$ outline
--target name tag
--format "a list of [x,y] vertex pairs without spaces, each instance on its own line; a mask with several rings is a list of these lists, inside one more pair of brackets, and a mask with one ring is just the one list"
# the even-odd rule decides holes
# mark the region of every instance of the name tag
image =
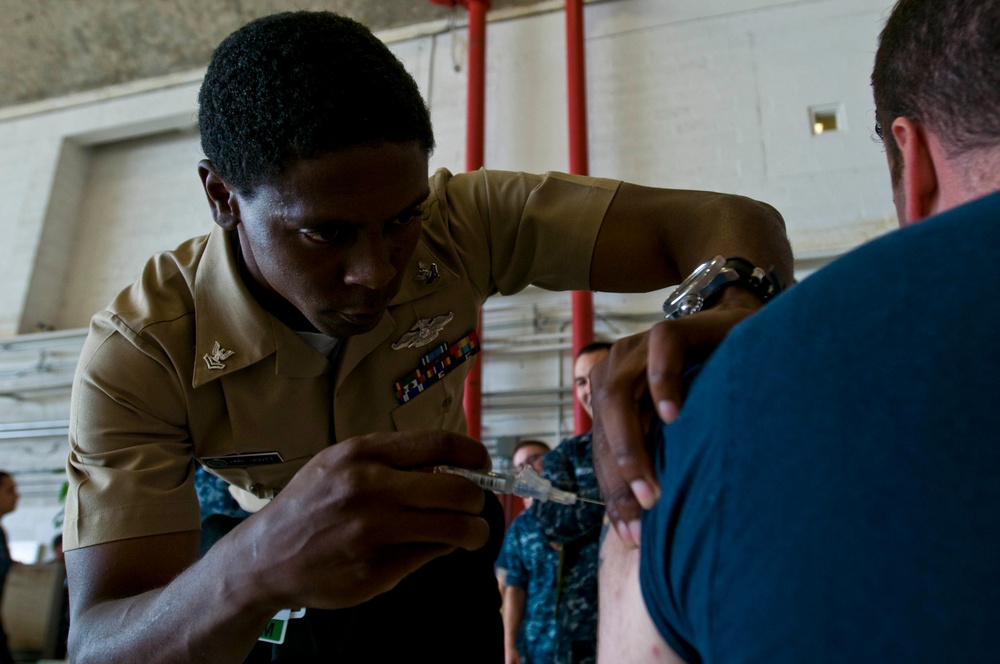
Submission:
[[282,609],[269,621],[258,640],[276,644],[282,644],[285,639],[289,620],[301,618],[305,615],[306,609],[300,609],[292,610],[286,609]]
[[212,457],[203,457],[199,460],[206,466],[213,469],[247,467],[280,463],[284,460],[278,452],[265,452],[263,453],[253,453],[235,454]]

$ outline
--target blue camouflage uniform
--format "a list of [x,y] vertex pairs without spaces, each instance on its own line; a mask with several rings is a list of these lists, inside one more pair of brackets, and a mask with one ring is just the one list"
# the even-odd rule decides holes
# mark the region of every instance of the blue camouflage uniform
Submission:
[[207,472],[202,466],[198,465],[195,471],[195,488],[199,503],[201,520],[200,552],[203,556],[215,543],[251,514],[243,510],[229,492],[229,485],[226,481]]
[[[547,541],[561,544],[555,595],[555,611],[559,628],[555,656],[551,661],[555,664],[593,664],[596,658],[597,612],[597,579],[600,533],[605,510],[603,506],[579,501],[573,505],[535,501],[531,509],[540,530]],[[551,481],[554,487],[576,493],[580,497],[598,501],[602,500],[592,461],[592,434],[588,432],[565,440],[554,450],[544,457],[543,477]]]
[[248,517],[249,513],[242,509],[228,491],[229,483],[209,473],[202,466],[196,466],[195,487],[199,502],[202,522],[213,515],[221,514],[230,517],[241,519]]
[[526,603],[524,617],[517,635],[517,648],[523,664],[548,664],[553,663],[558,634],[558,627],[554,613],[559,552],[552,548],[539,529],[534,514],[529,510],[525,510],[513,521],[507,532],[497,566],[507,570],[506,585],[522,589],[526,594]]

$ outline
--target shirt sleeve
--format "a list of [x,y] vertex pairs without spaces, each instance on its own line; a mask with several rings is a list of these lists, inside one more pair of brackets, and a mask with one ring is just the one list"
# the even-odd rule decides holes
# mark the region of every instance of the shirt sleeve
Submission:
[[543,175],[484,170],[454,175],[441,168],[431,179],[431,195],[428,202],[430,216],[441,219],[441,228],[424,227],[427,242],[448,245],[448,253],[457,253],[471,282],[484,298],[496,293],[513,294],[532,284],[550,290],[589,289],[590,267],[594,246],[607,209],[619,187],[621,181],[551,172]]
[[64,524],[65,546],[67,550],[110,541],[200,528],[199,507],[194,485],[194,462],[183,395],[168,358],[153,345],[130,333],[108,315],[95,317],[74,381],[70,423],[70,452],[67,468],[70,482]]
[[[713,608],[716,602],[716,578],[720,571],[719,548],[720,528],[726,508],[726,498],[729,485],[726,460],[731,437],[726,400],[734,383],[728,371],[733,345],[729,344],[714,354],[708,370],[698,375],[685,401],[684,410],[676,422],[668,426],[656,419],[648,442],[653,450],[657,475],[662,491],[661,497],[651,510],[643,511],[640,550],[639,582],[647,612],[663,638],[675,652],[688,662],[701,662],[712,645]],[[728,556],[729,565],[740,565],[739,556]]]
[[504,560],[507,573],[505,581],[505,585],[527,590],[529,577],[525,562],[525,558],[520,534],[521,529],[516,518],[505,537],[500,558]]

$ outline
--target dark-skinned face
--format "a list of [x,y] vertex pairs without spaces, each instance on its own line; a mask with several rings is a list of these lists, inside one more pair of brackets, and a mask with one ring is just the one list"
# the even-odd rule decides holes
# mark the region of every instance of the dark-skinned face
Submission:
[[365,333],[375,327],[402,283],[404,270],[415,249],[421,229],[420,205],[428,195],[427,156],[417,141],[350,148],[294,163],[281,177],[257,187],[249,197],[234,191],[210,172],[210,164],[202,162],[202,175],[219,225],[237,231],[244,267],[243,276],[258,302],[292,328],[343,337]]

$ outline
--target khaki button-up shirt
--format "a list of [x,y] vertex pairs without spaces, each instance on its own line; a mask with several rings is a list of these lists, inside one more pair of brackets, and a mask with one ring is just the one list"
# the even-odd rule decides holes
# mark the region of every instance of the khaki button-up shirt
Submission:
[[[336,366],[258,304],[241,281],[231,249],[229,233],[220,228],[150,259],[140,279],[93,318],[74,384],[71,414],[69,478],[65,525],[66,550],[120,539],[200,529],[199,508],[194,489],[194,461],[235,455],[265,454],[250,465],[205,466],[233,485],[262,497],[280,490],[311,457],[333,442],[372,432],[423,429],[466,430],[461,396],[469,361],[402,405],[397,402],[395,383],[415,370],[426,353],[444,341],[454,343],[476,328],[481,304],[492,293],[514,293],[531,284],[554,290],[588,289],[591,255],[601,223],[619,182],[560,174],[534,175],[483,171],[455,176],[441,169],[431,179],[431,194],[424,206],[422,234],[400,291],[374,331],[347,339]],[[419,348],[391,348],[417,321],[453,314],[435,342]],[[431,281],[420,276],[420,265],[436,265],[439,276]]]

